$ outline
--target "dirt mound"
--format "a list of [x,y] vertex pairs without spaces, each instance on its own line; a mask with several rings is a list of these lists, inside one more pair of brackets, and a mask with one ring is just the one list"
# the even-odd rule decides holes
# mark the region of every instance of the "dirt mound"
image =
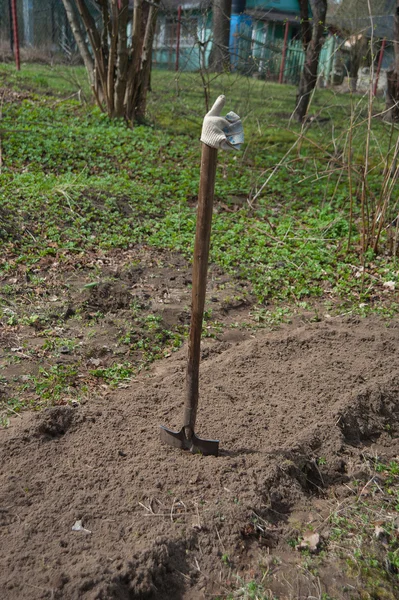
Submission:
[[39,436],[53,438],[64,435],[73,425],[83,421],[84,417],[78,413],[76,409],[69,406],[59,406],[44,410],[37,418],[37,422],[32,428],[31,433],[35,436]]
[[[197,435],[220,439],[220,457],[191,456],[160,444],[158,430],[160,423],[177,430],[181,425],[186,353],[184,348],[135,381],[129,389],[116,391],[113,397],[79,408],[61,407],[40,416],[14,420],[10,428],[1,432],[0,488],[2,541],[0,583],[5,600],[57,598],[62,599],[208,598],[225,592],[228,573],[245,573],[252,564],[261,565],[290,533],[290,514],[308,507],[334,485],[337,494],[353,474],[362,479],[361,457],[371,452],[392,456],[399,453],[397,436],[399,392],[398,322],[330,320],[319,324],[261,335],[240,343],[208,343],[201,369],[201,399]],[[328,591],[332,597],[341,597],[335,588],[339,577]],[[81,520],[84,530],[72,531],[75,521]]]

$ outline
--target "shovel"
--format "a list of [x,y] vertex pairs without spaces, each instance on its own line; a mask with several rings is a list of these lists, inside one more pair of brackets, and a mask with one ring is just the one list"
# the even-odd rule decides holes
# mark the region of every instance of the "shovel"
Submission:
[[162,441],[174,447],[206,455],[218,455],[219,442],[215,440],[200,439],[195,433],[195,428],[199,391],[199,378],[200,346],[206,288],[207,273],[210,239],[217,158],[218,150],[203,143],[202,150],[199,194],[198,197],[198,207],[192,278],[192,300],[191,321],[188,352],[188,361],[186,377],[186,395],[184,408],[183,425],[180,431],[176,432],[161,426],[160,431],[160,437]]
[[228,149],[239,149],[243,139],[242,127],[237,114],[231,112],[224,118],[220,116],[220,111],[223,107],[225,100],[224,96],[220,96],[206,116],[201,138],[202,143],[202,149],[195,244],[194,251],[192,281],[192,298],[191,321],[188,352],[188,362],[186,376],[186,394],[184,408],[183,425],[180,431],[176,432],[161,425],[160,430],[160,437],[162,441],[174,447],[205,455],[218,456],[219,441],[199,438],[195,433],[195,427],[198,404],[199,388],[199,369],[201,336],[206,290],[207,273],[213,206],[218,147]]

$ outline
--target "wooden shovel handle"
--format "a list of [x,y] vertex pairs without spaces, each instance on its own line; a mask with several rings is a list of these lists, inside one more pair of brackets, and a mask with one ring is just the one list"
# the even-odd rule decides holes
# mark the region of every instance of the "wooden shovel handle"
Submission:
[[206,290],[207,274],[213,206],[215,180],[218,150],[202,143],[202,149],[196,231],[193,263],[192,282],[192,296],[191,319],[188,353],[188,360],[186,380],[186,396],[184,412],[184,425],[186,437],[190,439],[194,431],[198,404],[199,386],[199,369],[201,336]]

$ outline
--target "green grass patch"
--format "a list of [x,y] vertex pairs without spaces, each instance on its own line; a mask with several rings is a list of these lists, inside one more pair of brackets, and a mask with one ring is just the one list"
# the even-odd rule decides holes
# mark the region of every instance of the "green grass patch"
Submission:
[[[0,267],[6,275],[23,263],[30,268],[48,254],[62,261],[65,256],[98,249],[121,248],[144,242],[160,248],[170,248],[191,257],[196,216],[191,199],[196,197],[199,180],[200,147],[198,140],[204,108],[203,90],[198,75],[154,72],[148,112],[149,125],[129,129],[122,121],[111,121],[96,108],[69,97],[79,87],[74,79],[83,77],[82,69],[68,70],[67,82],[60,66],[52,70],[30,65],[19,76],[9,67],[1,67],[0,76],[7,85],[42,90],[37,78],[47,79],[48,89],[67,98],[38,94],[4,106],[2,124],[4,128],[2,182],[0,197],[0,230],[4,251]],[[259,302],[298,301],[307,298],[336,298],[356,308],[363,303],[378,304],[385,282],[397,279],[397,263],[382,252],[377,258],[369,254],[365,265],[360,263],[358,241],[359,205],[354,206],[355,218],[349,222],[347,174],[334,166],[334,158],[345,141],[353,102],[350,97],[318,90],[315,109],[326,118],[305,131],[289,119],[295,100],[295,88],[226,74],[212,82],[212,96],[225,92],[229,106],[243,116],[247,142],[243,153],[220,153],[215,192],[217,212],[214,216],[211,259],[228,271],[252,283]],[[376,167],[369,178],[370,194],[381,184],[382,157],[387,150],[389,126],[376,119],[371,142],[371,155]],[[365,122],[360,99],[353,136],[353,146],[362,154]],[[346,247],[350,231],[352,242],[349,252]],[[366,267],[358,278],[359,268]]]

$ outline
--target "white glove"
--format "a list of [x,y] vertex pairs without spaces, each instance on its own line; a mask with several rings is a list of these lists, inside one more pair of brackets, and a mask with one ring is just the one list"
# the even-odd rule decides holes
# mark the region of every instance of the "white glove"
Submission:
[[241,119],[237,114],[231,111],[224,117],[219,115],[224,106],[225,102],[225,96],[221,95],[217,99],[211,109],[204,118],[201,136],[201,142],[213,148],[229,150],[239,150],[244,140],[244,134]]

